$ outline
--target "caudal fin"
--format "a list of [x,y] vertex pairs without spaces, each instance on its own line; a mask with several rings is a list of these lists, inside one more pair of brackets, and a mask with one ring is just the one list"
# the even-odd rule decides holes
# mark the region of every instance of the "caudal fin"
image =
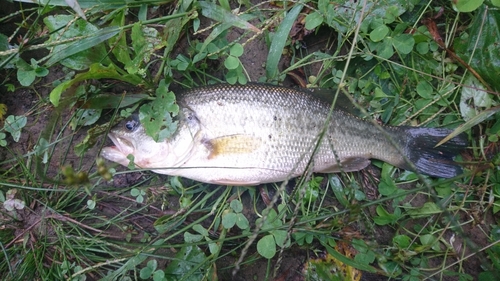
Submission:
[[[415,165],[417,172],[435,177],[446,178],[454,177],[462,173],[462,168],[458,163],[454,161],[455,157],[468,146],[466,135],[462,134],[435,148],[437,143],[452,132],[451,130],[439,128],[426,128],[406,127],[405,129],[407,138],[404,146],[404,150],[407,158]],[[405,163],[399,167],[411,170],[411,167]]]

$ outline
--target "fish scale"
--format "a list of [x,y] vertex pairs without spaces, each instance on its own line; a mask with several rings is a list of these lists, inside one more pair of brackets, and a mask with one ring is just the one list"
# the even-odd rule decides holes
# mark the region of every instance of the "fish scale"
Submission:
[[282,181],[303,174],[311,162],[311,171],[326,173],[356,171],[365,168],[373,157],[404,169],[411,169],[412,165],[406,162],[405,157],[415,164],[418,172],[438,177],[454,177],[463,171],[452,158],[468,145],[463,134],[437,148],[433,146],[452,131],[447,129],[385,126],[382,131],[371,123],[353,116],[338,108],[333,109],[328,123],[330,104],[310,91],[270,85],[250,83],[246,85],[236,85],[218,84],[190,89],[179,95],[178,102],[180,109],[178,129],[170,139],[157,143],[145,134],[141,124],[132,130],[122,125],[111,131],[110,136],[116,146],[102,149],[102,157],[128,166],[127,154],[133,154],[135,165],[158,173],[181,176],[208,183],[235,185],[254,185],[262,183]]

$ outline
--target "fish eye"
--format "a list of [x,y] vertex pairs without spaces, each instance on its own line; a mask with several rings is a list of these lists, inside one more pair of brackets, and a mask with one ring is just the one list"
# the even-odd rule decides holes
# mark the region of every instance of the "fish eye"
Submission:
[[125,123],[125,127],[127,130],[132,132],[133,131],[138,127],[139,123],[137,120],[133,119],[131,120],[130,120]]

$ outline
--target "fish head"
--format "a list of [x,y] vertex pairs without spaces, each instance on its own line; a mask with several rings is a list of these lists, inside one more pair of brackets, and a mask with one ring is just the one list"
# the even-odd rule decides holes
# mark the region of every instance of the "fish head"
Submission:
[[147,135],[143,126],[140,122],[137,114],[135,114],[120,123],[109,132],[108,136],[112,141],[115,146],[106,147],[102,149],[101,156],[108,160],[118,163],[124,166],[128,166],[132,158],[135,166],[142,168],[151,168],[164,166],[169,164],[169,144],[167,141],[157,142],[153,140],[153,138]]

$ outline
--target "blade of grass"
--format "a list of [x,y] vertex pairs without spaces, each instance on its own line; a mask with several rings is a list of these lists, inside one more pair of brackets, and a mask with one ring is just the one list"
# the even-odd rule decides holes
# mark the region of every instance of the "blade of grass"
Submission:
[[89,70],[87,72],[76,75],[73,79],[60,84],[55,88],[54,88],[50,94],[50,100],[55,107],[59,105],[60,98],[63,92],[74,84],[78,82],[83,81],[89,79],[95,79],[110,78],[120,80],[135,85],[139,84],[141,81],[137,76],[133,75],[126,75],[120,74],[114,65],[110,65],[109,67],[104,67],[97,63],[90,66]]
[[99,30],[95,36],[93,35],[90,37],[81,39],[69,44],[66,48],[62,49],[58,52],[54,53],[46,63],[47,66],[51,66],[65,58],[93,47],[107,40],[116,35],[120,32],[121,28],[117,27],[110,27]]
[[496,113],[500,111],[500,106],[497,106],[483,111],[472,118],[465,123],[456,128],[454,131],[438,143],[435,147],[437,147],[443,144],[451,139],[456,136],[457,136],[462,133],[465,132],[474,126],[484,121],[491,116]]
[[303,7],[301,4],[299,4],[292,8],[283,21],[275,34],[270,47],[267,59],[266,68],[266,75],[269,80],[275,77],[278,73],[278,64],[282,54],[284,48],[287,41],[288,36],[292,26]]
[[233,26],[258,33],[260,32],[260,29],[251,24],[244,20],[221,7],[214,4],[203,1],[198,2],[202,9],[202,15],[209,18],[220,22],[227,23],[231,24]]

